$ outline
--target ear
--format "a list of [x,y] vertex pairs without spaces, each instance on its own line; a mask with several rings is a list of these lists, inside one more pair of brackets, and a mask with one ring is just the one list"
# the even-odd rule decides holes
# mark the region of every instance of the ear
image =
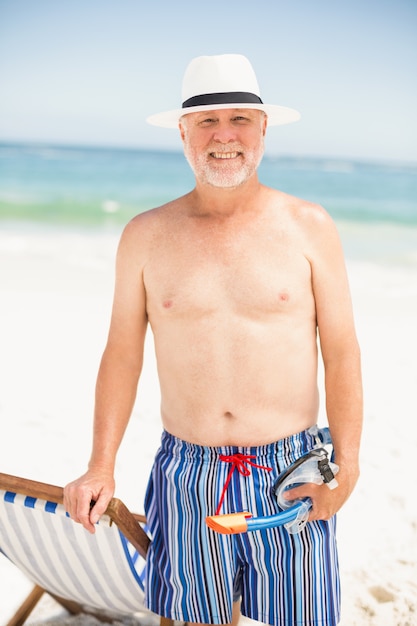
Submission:
[[268,123],[268,117],[266,113],[264,113],[264,116],[262,122],[262,131],[264,137],[266,135],[266,131]]
[[180,133],[181,138],[184,143],[186,131],[184,126],[180,119],[178,126]]

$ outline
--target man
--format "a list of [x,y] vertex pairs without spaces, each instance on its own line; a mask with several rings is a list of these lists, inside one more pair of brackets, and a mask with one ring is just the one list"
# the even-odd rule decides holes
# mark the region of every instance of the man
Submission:
[[[269,624],[332,626],[339,621],[339,587],[334,516],[352,492],[359,475],[358,460],[362,418],[360,358],[343,255],[336,229],[328,214],[318,206],[261,185],[257,175],[267,125],[296,121],[297,111],[263,103],[250,61],[238,54],[194,58],[184,76],[182,110],[151,116],[150,123],[179,128],[185,154],[195,174],[196,186],[189,194],[134,218],[125,228],[118,251],[114,304],[110,330],[97,381],[93,451],[86,474],[65,488],[65,504],[72,518],[91,531],[113,495],[115,458],[133,407],[142,364],[145,333],[149,322],[154,335],[161,392],[161,412],[164,431],[148,487],[145,506],[152,539],[148,558],[147,599],[150,610],[174,619],[198,623],[227,623],[238,616],[239,602],[243,614]],[[314,501],[307,526],[297,536],[279,528],[232,536],[219,535],[205,526],[205,517],[216,513],[249,510],[256,515],[270,515],[278,511],[271,488],[279,472],[315,445],[312,427],[316,425],[319,401],[317,386],[318,353],[317,332],[324,365],[327,415],[339,472],[337,490],[307,483],[294,489],[289,498],[309,497]],[[245,455],[244,470],[233,472],[238,454]]]

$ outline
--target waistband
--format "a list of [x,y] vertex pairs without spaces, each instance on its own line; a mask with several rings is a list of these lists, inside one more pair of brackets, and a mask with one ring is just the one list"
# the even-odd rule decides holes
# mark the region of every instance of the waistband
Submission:
[[320,442],[324,442],[328,435],[328,428],[320,429],[316,425],[305,430],[283,438],[275,442],[258,446],[203,446],[185,441],[171,434],[164,430],[161,439],[161,449],[172,456],[177,456],[201,462],[211,462],[217,460],[220,455],[232,455],[236,454],[251,455],[258,459],[279,458],[286,458],[290,454],[301,455],[309,451]]

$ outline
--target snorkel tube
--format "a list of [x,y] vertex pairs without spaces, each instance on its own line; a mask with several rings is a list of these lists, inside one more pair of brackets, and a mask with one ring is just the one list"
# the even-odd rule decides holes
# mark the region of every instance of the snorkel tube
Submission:
[[[312,503],[310,498],[288,500],[283,497],[285,491],[304,483],[326,484],[330,490],[339,486],[335,477],[339,469],[337,465],[329,460],[329,453],[321,444],[300,457],[278,476],[273,488],[281,512],[269,516],[253,517],[252,512],[241,512],[230,514],[210,516],[206,518],[206,524],[213,530],[222,534],[234,534],[281,526],[285,527],[290,534],[298,533],[303,529],[307,522]],[[331,443],[329,429],[325,428],[320,431],[320,443]]]
[[287,529],[292,528],[294,524],[300,525],[299,530],[288,532],[299,532],[307,520],[311,504],[306,499],[299,501],[295,504],[291,506],[285,511],[269,516],[253,517],[251,512],[241,512],[229,514],[218,515],[206,517],[206,525],[216,532],[223,534],[235,534],[265,529],[285,525]]

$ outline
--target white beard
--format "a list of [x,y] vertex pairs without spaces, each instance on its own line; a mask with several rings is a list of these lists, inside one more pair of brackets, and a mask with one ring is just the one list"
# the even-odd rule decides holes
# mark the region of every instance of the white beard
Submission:
[[[186,138],[184,141],[184,153],[187,160],[197,179],[204,183],[217,187],[224,188],[231,188],[239,186],[247,181],[254,173],[257,169],[262,159],[264,152],[264,141],[262,136],[259,146],[251,151],[243,150],[241,146],[229,145],[215,148],[211,151],[197,154],[192,150]],[[219,164],[213,162],[213,157],[209,156],[213,152],[227,152],[239,152],[242,156],[232,159],[225,159]]]

